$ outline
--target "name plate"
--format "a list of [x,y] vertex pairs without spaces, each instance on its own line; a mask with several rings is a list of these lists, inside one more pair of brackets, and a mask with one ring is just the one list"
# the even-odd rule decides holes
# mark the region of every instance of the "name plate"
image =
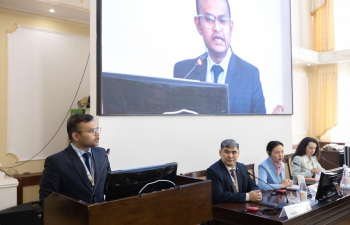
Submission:
[[282,211],[279,217],[283,217],[287,216],[288,219],[298,216],[307,212],[311,210],[311,206],[310,206],[309,202],[301,202],[296,204],[290,205],[283,207]]

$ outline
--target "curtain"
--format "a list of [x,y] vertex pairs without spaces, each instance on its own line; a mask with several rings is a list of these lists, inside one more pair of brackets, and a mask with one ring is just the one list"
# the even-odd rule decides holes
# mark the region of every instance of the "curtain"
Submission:
[[[311,67],[308,80],[309,84],[309,128],[308,135],[320,139],[333,127],[338,124],[338,70],[337,64],[330,64],[328,65],[320,65],[312,68]],[[333,4],[333,0],[312,0],[311,10],[311,14],[313,17],[313,50],[319,52],[324,52],[333,51],[335,46],[334,35],[334,25]]]
[[324,5],[326,1],[327,0],[311,0],[311,12],[310,12],[312,16],[313,16],[317,9],[318,9]]
[[313,0],[312,5],[311,14],[313,17],[313,50],[319,52],[333,51],[335,47],[334,38],[334,25],[333,4],[333,0],[326,0],[322,1],[318,0]]
[[308,135],[315,138],[321,139],[323,135],[333,127],[338,124],[338,81],[337,64],[331,64],[327,65],[320,65],[320,66],[311,68],[309,75],[309,128]]

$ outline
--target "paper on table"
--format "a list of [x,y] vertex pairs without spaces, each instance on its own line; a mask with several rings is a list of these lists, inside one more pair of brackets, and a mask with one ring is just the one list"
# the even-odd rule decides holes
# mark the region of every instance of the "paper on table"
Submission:
[[295,190],[295,191],[299,190],[299,185],[294,185],[294,183],[291,187],[287,187],[288,190]]

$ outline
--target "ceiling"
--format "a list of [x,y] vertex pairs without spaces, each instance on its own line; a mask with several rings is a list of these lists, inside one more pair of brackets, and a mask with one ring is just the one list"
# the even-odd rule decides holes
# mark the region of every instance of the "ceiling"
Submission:
[[[0,10],[5,11],[16,13],[27,14],[33,16],[43,16],[49,19],[51,18],[54,19],[56,18],[62,20],[76,22],[88,25],[90,22],[90,0],[0,0]],[[49,9],[53,9],[56,11],[53,13],[49,12]]]

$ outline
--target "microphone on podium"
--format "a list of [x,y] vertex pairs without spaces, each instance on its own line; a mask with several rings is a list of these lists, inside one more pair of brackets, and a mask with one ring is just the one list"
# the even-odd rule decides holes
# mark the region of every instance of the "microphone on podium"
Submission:
[[337,164],[331,162],[328,160],[327,160],[323,157],[321,157],[321,159],[337,167],[338,169],[339,165],[335,165]]
[[[273,208],[278,209],[280,210],[285,206],[289,204],[289,203],[286,193],[282,193],[285,195],[286,201],[286,202],[278,204],[278,205]],[[273,188],[273,190],[277,193],[278,190],[271,185],[266,182],[255,176],[249,172],[247,172],[247,174],[252,176],[262,182],[266,184],[272,188]]]
[[101,175],[105,164],[107,158],[110,152],[110,151],[109,147],[106,152],[105,158],[99,174],[97,181],[94,187],[93,186],[93,191],[90,199],[90,203],[94,203],[92,202],[94,195],[95,191],[99,181]]
[[186,79],[194,70],[195,69],[199,66],[201,66],[203,64],[203,60],[208,56],[208,52],[206,52],[200,56],[197,60],[193,67],[192,68],[183,78],[184,79]]

